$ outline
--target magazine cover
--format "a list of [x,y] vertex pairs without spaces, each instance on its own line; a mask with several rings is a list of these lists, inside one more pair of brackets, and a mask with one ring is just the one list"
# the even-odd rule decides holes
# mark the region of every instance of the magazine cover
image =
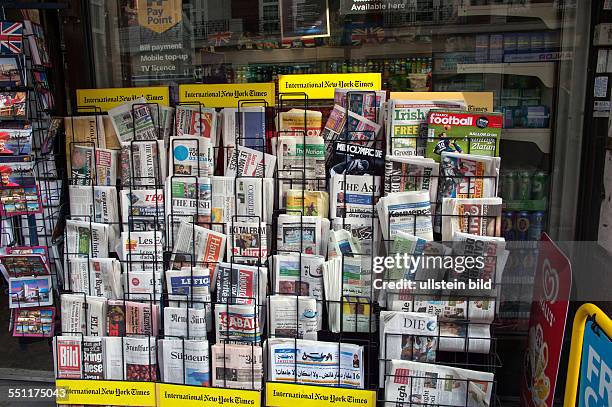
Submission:
[[329,177],[339,174],[360,175],[383,175],[385,166],[384,153],[382,149],[360,145],[355,142],[334,141],[330,146],[331,151],[327,158],[327,168],[329,168]]
[[440,162],[442,152],[453,152],[491,156],[496,156],[499,151],[499,142],[503,125],[503,118],[501,113],[475,114],[465,111],[431,110],[427,119],[428,133],[426,151],[426,157],[433,158],[436,162]]
[[0,92],[0,119],[24,120],[27,118],[26,105],[26,92]]
[[18,309],[13,310],[12,318],[13,322],[13,336],[44,337],[53,337],[55,324],[55,307],[42,307],[40,308]]

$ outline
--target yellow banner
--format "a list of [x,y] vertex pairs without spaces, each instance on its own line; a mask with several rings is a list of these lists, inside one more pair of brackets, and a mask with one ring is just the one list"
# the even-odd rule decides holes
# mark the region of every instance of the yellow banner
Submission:
[[246,84],[185,84],[179,85],[179,102],[184,103],[200,103],[205,107],[217,107],[215,108],[229,107],[238,108],[241,101],[249,101],[249,103],[242,103],[241,106],[246,107],[263,106],[263,103],[258,104],[257,101],[265,101],[269,107],[275,105],[275,83],[248,83]]
[[376,391],[341,388],[301,385],[293,384],[268,382],[266,385],[266,406],[271,407],[321,407],[325,406],[334,407],[374,407],[376,404]]
[[58,392],[56,400],[56,404],[87,405],[114,405],[131,406],[156,407],[155,383],[147,382],[110,381],[94,380],[73,380],[57,379],[56,386]]
[[[382,81],[380,73],[356,73],[352,74],[315,74],[293,75],[281,75],[279,78],[279,93],[305,93],[309,99],[334,99],[334,94],[335,88],[346,88],[358,90],[381,90]],[[287,95],[282,95],[283,98],[289,99],[293,97]],[[299,95],[294,98],[300,98]]]
[[493,92],[390,92],[390,99],[407,100],[465,100],[467,111],[478,112],[493,112]]
[[221,406],[226,407],[243,407],[247,406],[252,407],[261,407],[261,395],[260,391],[230,389],[222,388],[202,387],[157,383],[158,401],[158,406],[163,407],[217,407]]
[[104,112],[121,104],[143,97],[150,103],[156,103],[160,105],[168,106],[170,101],[169,98],[169,87],[136,87],[132,88],[112,88],[90,89],[76,89],[77,105],[80,111],[87,112],[95,112],[94,106],[100,109]]

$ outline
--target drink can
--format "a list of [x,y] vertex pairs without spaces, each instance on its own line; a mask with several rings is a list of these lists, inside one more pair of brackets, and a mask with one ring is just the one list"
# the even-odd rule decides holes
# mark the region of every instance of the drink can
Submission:
[[515,171],[509,171],[504,173],[502,179],[502,193],[501,195],[504,200],[511,201],[516,199],[516,193],[518,181],[518,173]]
[[527,241],[529,236],[530,220],[530,216],[529,212],[525,211],[521,211],[516,215],[515,222],[515,240],[522,241]]
[[517,193],[516,199],[521,200],[531,200],[531,175],[529,171],[522,171],[518,174]]
[[511,241],[515,240],[514,221],[515,223],[515,213],[512,211],[504,211],[503,214],[503,221],[502,228],[503,236],[506,241]]
[[529,234],[528,233],[529,240],[538,241],[540,240],[541,235],[544,231],[545,227],[545,213],[541,211],[537,211],[532,213],[530,217]]
[[531,183],[531,199],[536,200],[540,200],[546,198],[547,194],[547,189],[548,175],[542,171],[538,171],[533,175]]

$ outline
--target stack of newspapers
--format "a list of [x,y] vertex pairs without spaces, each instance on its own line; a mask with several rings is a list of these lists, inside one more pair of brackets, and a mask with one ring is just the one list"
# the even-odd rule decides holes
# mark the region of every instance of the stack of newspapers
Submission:
[[405,100],[387,99],[386,92],[336,89],[333,108],[323,112],[306,108],[276,108],[273,116],[263,107],[213,109],[196,105],[160,106],[137,99],[111,109],[107,115],[66,118],[75,130],[70,155],[70,215],[66,222],[61,327],[54,344],[57,377],[160,381],[172,383],[261,390],[267,381],[355,388],[380,388],[386,403],[440,404],[466,407],[491,405],[493,373],[473,370],[471,365],[446,367],[444,360],[471,360],[456,354],[485,359],[494,349],[491,327],[499,306],[500,284],[508,253],[501,231],[502,200],[496,196],[499,171],[497,114],[480,114],[473,130],[468,119],[448,119],[467,106],[459,100]]

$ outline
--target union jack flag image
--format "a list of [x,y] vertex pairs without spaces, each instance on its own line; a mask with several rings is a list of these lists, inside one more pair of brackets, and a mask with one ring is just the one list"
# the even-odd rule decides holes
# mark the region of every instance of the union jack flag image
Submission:
[[383,28],[379,27],[372,27],[368,28],[358,29],[353,29],[351,33],[351,37],[352,45],[360,45],[364,43],[379,43],[383,41],[385,37],[385,33]]
[[0,54],[18,54],[22,52],[22,38],[23,26],[21,22],[0,21]]
[[209,35],[208,36],[208,42],[210,45],[217,46],[221,46],[229,43],[232,36],[232,32],[228,31],[224,32],[216,32]]

